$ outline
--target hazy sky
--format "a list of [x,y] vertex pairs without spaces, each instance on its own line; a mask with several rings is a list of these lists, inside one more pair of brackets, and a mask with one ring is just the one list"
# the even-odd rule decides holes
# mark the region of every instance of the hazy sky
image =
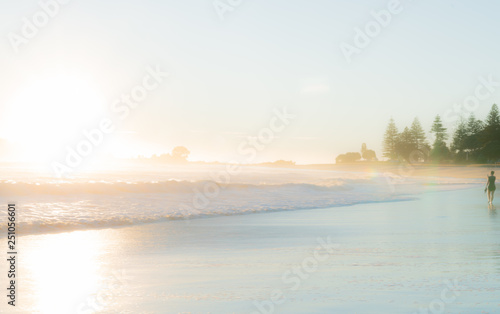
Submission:
[[[286,159],[302,163],[332,162],[337,154],[359,150],[363,141],[381,156],[381,142],[389,117],[394,117],[400,129],[418,116],[427,132],[436,113],[444,115],[456,104],[462,104],[465,98],[474,95],[482,77],[500,81],[500,3],[492,1],[425,0],[401,1],[391,21],[348,63],[340,48],[342,41],[354,46],[355,28],[363,29],[375,19],[369,12],[386,10],[391,1],[279,0],[243,0],[220,19],[211,0],[122,0],[118,1],[74,0],[60,6],[59,10],[36,35],[14,51],[9,38],[13,34],[22,35],[23,17],[32,20],[41,9],[37,1],[2,1],[0,8],[0,69],[0,137],[17,143],[29,151],[45,149],[45,155],[58,156],[66,145],[74,145],[82,137],[81,130],[95,128],[103,117],[117,117],[109,109],[114,100],[141,83],[148,67],[159,67],[170,74],[127,118],[116,124],[116,131],[107,137],[98,150],[120,156],[167,152],[179,144],[191,149],[191,160],[238,160],[237,148],[249,136],[254,136],[271,122],[274,108],[286,107],[297,117],[257,154],[255,161]],[[500,86],[494,86],[485,96],[484,89],[477,107],[461,110],[467,115],[471,110],[482,119],[494,102],[500,103]],[[453,121],[445,119],[448,126],[453,127]]]

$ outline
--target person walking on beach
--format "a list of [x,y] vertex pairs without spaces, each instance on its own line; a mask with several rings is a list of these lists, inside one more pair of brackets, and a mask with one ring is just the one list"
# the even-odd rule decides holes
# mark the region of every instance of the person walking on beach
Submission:
[[487,192],[488,199],[489,205],[493,205],[492,204],[494,197],[494,193],[496,189],[496,185],[495,184],[496,178],[494,175],[495,171],[491,171],[491,175],[486,177],[488,178],[487,181],[485,189],[485,192]]

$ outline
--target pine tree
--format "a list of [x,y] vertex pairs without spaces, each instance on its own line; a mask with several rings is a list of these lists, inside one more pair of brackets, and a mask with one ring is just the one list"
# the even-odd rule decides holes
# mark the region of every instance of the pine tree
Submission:
[[495,103],[491,109],[486,120],[485,126],[481,136],[481,142],[483,143],[482,154],[487,157],[488,161],[497,161],[500,157],[500,116],[498,107]]
[[471,152],[474,152],[481,148],[480,137],[483,131],[484,127],[483,122],[480,120],[476,119],[473,113],[471,113],[467,122],[467,135],[464,144],[464,149]]
[[383,147],[383,156],[392,160],[397,159],[396,145],[398,141],[398,131],[397,127],[393,118],[391,117],[384,136]]
[[443,124],[439,115],[437,115],[434,121],[431,129],[431,133],[434,133],[435,137],[435,140],[434,145],[443,143],[444,142],[448,139],[448,136],[446,132],[447,130],[443,125]]
[[417,149],[420,149],[426,145],[427,143],[425,132],[422,127],[418,118],[416,117],[412,123],[410,131],[412,136],[413,142],[416,145]]
[[495,104],[493,104],[491,109],[488,115],[486,122],[487,126],[493,126],[497,127],[500,126],[500,116],[498,106]]
[[405,127],[405,128],[401,134],[399,136],[399,142],[411,145],[414,144],[415,144],[413,134],[408,127]]
[[498,107],[495,103],[491,109],[487,117],[484,130],[483,138],[482,140],[484,144],[486,144],[492,141],[499,140],[500,140],[500,116],[499,112]]
[[459,154],[463,153],[466,149],[466,141],[468,136],[469,136],[467,124],[463,119],[461,119],[457,126],[457,128],[454,133],[451,147],[452,151],[458,152]]
[[475,134],[479,134],[483,129],[483,122],[480,120],[476,119],[474,114],[472,113],[471,113],[467,122],[467,130],[469,134],[470,135]]
[[431,156],[433,160],[438,162],[449,157],[449,150],[445,142],[447,140],[448,136],[446,132],[448,130],[444,127],[439,115],[437,115],[434,121],[430,132],[435,134],[435,139],[431,153]]
[[416,146],[414,137],[412,133],[408,127],[405,127],[405,128],[401,134],[399,135],[398,140],[396,146],[396,151],[399,157],[401,157],[406,160],[409,161],[410,157],[410,154],[417,149],[417,146]]

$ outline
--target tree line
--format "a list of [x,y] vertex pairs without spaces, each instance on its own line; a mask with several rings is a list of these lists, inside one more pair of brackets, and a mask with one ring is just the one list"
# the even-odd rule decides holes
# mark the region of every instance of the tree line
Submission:
[[336,163],[347,163],[361,161],[359,160],[364,159],[366,161],[375,161],[379,160],[377,159],[375,151],[368,149],[366,143],[363,143],[361,149],[361,153],[357,152],[350,152],[343,154],[339,155],[336,159]]
[[391,118],[384,135],[383,146],[383,156],[391,160],[405,160],[412,163],[419,162],[433,162],[482,163],[495,162],[500,159],[500,117],[498,106],[494,104],[485,120],[481,121],[475,117],[472,112],[468,118],[461,118],[449,142],[448,130],[444,126],[440,116],[435,116],[430,132],[433,136],[432,146],[428,142],[425,131],[416,117],[410,127],[405,127],[403,131],[399,132],[394,119]]

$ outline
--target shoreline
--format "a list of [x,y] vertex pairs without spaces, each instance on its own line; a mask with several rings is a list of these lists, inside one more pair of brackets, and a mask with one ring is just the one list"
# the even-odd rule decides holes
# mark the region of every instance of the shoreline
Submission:
[[[16,234],[18,238],[33,236],[53,235],[77,232],[94,231],[113,229],[120,229],[132,227],[136,227],[182,221],[204,220],[215,219],[222,217],[235,217],[248,216],[272,214],[278,213],[302,211],[307,211],[322,210],[356,206],[360,205],[379,204],[390,203],[407,202],[419,199],[416,196],[410,198],[385,200],[379,201],[371,201],[348,204],[341,204],[334,206],[326,207],[277,210],[269,211],[247,212],[228,214],[201,215],[193,218],[184,218],[184,217],[165,219],[147,222],[141,222],[124,225],[114,225],[90,228],[78,228],[67,230],[34,232],[25,234],[21,233]],[[425,193],[457,191],[458,190],[444,190],[442,191],[429,191]],[[0,234],[0,239],[4,239],[7,237],[4,232]],[[19,225],[19,230],[22,230],[22,225]]]
[[[119,224],[103,226],[88,227],[89,224],[82,225],[82,227],[69,228],[66,230],[46,230],[27,233],[22,234],[22,224],[19,224],[18,238],[32,236],[70,233],[80,231],[94,231],[110,229],[121,229],[131,227],[166,223],[170,222],[187,221],[211,219],[216,219],[220,217],[235,217],[261,215],[280,213],[301,211],[305,212],[317,210],[323,210],[374,204],[387,204],[413,201],[418,200],[426,194],[435,193],[439,193],[473,189],[481,184],[471,183],[469,185],[461,184],[449,189],[437,190],[433,190],[429,188],[416,194],[401,194],[396,199],[356,201],[352,203],[340,204],[324,207],[311,207],[291,209],[266,210],[250,212],[237,212],[229,214],[225,213],[217,214],[203,214],[193,217],[181,217],[165,218],[152,221],[135,222],[128,224]],[[6,238],[5,231],[0,234],[0,239]]]

